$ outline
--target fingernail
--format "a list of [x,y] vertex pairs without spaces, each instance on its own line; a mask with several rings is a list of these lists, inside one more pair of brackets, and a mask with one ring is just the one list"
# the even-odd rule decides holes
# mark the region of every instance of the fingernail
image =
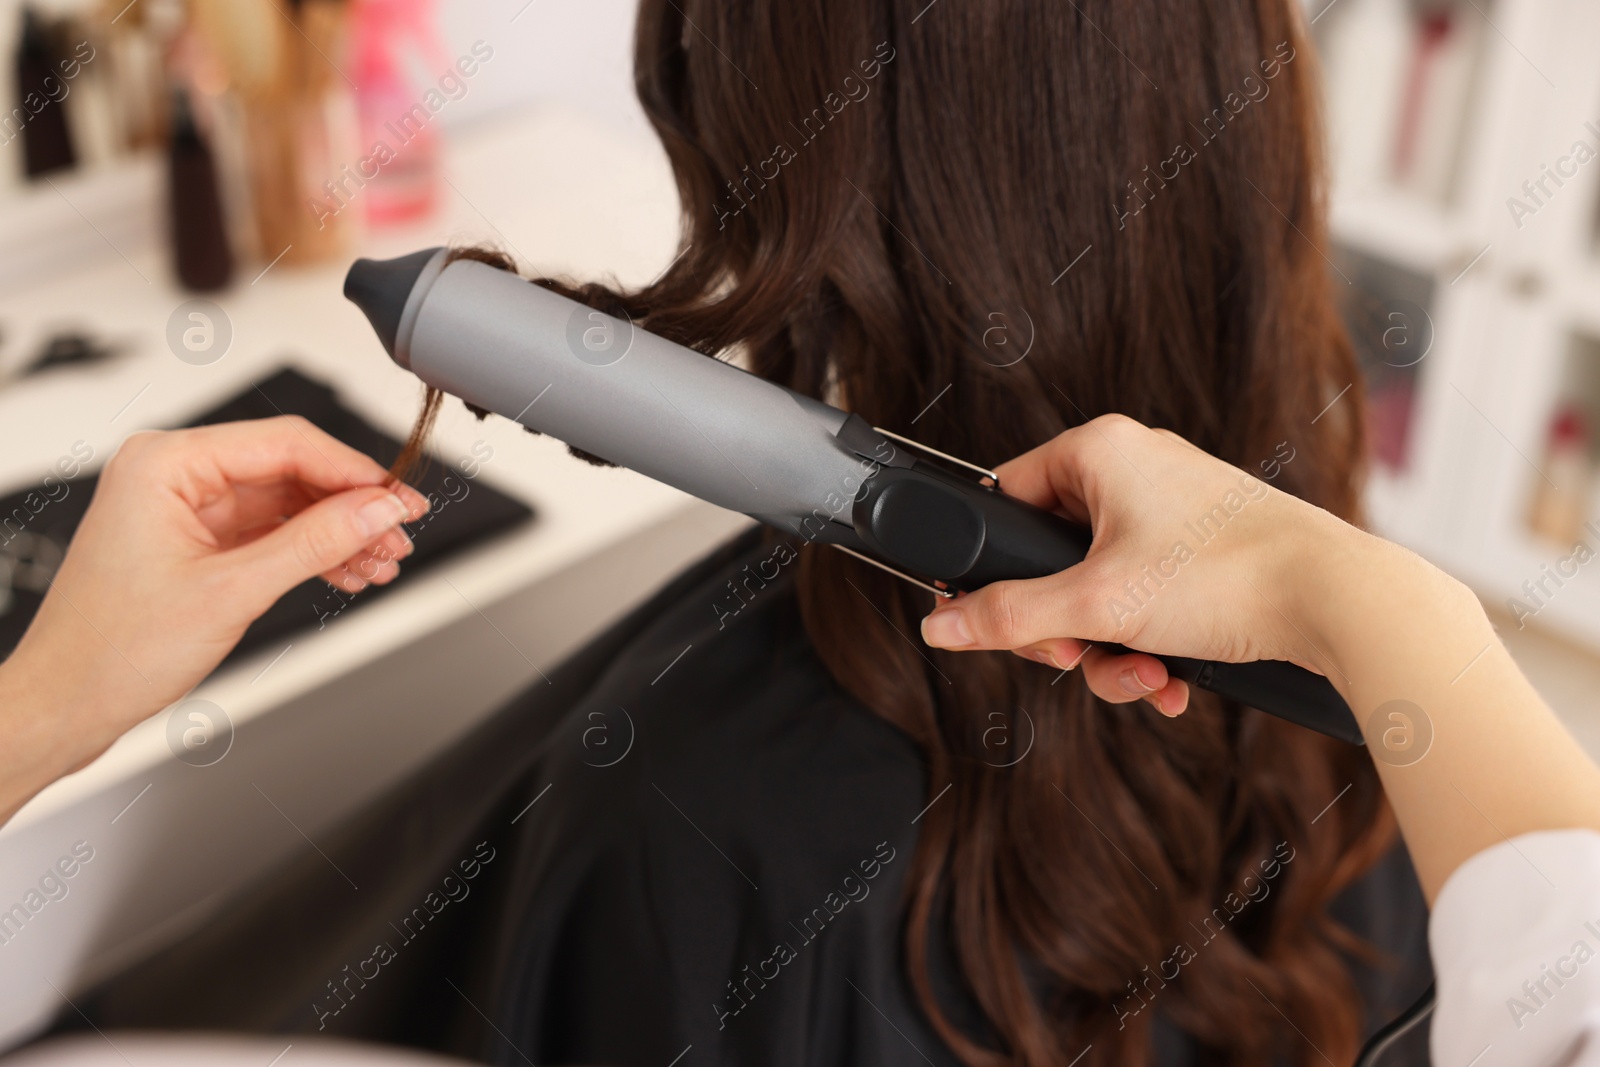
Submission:
[[931,646],[952,649],[962,648],[973,644],[972,635],[965,622],[962,611],[958,608],[951,608],[928,615],[922,622],[921,631],[924,642]]
[[1156,690],[1139,678],[1137,671],[1132,667],[1120,673],[1119,681],[1125,691],[1131,695],[1143,696]]
[[357,512],[357,521],[363,533],[369,537],[374,537],[400,524],[410,515],[411,509],[396,495],[388,494],[363,505]]
[[1075,669],[1081,662],[1089,650],[1088,646],[1083,646],[1078,652],[1074,658],[1069,662],[1062,665],[1062,669],[1067,670]]
[[1175,700],[1169,701],[1163,698],[1162,694],[1159,692],[1146,698],[1163,716],[1170,718],[1177,718],[1181,713]]
[[402,534],[404,542],[400,558],[409,558],[415,551],[415,545],[412,539],[403,533]]
[[1062,669],[1055,656],[1047,650],[1039,650],[1032,654],[1033,658],[1040,663],[1058,669]]

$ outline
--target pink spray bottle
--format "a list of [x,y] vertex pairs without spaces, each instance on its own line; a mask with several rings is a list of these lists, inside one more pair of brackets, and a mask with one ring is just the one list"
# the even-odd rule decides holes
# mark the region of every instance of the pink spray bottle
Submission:
[[449,66],[435,29],[433,0],[359,0],[354,5],[351,47],[362,152],[367,153],[362,177],[375,170],[363,191],[368,221],[379,226],[426,216],[436,207],[442,177],[436,107],[429,107],[440,95],[410,73],[425,64],[443,69]]

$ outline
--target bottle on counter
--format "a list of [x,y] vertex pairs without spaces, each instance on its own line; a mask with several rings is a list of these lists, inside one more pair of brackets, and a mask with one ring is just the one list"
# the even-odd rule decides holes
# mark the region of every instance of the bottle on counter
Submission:
[[223,69],[228,91],[237,94],[244,180],[259,258],[269,266],[324,262],[342,254],[347,228],[345,213],[324,208],[326,179],[357,154],[347,81],[333,58],[343,54],[347,20],[346,0],[301,0],[286,4],[271,0],[190,0],[194,26]]
[[221,198],[215,160],[195,120],[188,93],[181,87],[174,89],[171,108],[172,127],[168,151],[169,232],[175,272],[185,287],[199,292],[224,288],[231,279],[234,261],[228,238],[228,225]]
[[430,62],[445,62],[433,25],[433,0],[359,0],[353,11],[353,77],[355,81],[361,144],[368,149],[378,144],[388,148],[366,165],[372,172],[362,193],[367,220],[378,225],[429,215],[436,204],[441,183],[440,139],[425,107],[419,107],[421,92],[406,70],[407,41]]
[[25,175],[31,179],[77,166],[77,158],[63,105],[67,87],[56,66],[56,56],[49,28],[37,10],[30,5],[22,9],[22,26],[16,51],[14,68],[17,106],[25,117],[21,130]]
[[1580,408],[1573,403],[1563,403],[1556,411],[1549,427],[1541,477],[1535,481],[1533,501],[1529,516],[1529,526],[1534,533],[1555,543],[1569,548],[1581,538],[1588,511],[1589,494],[1594,475],[1594,466],[1591,457],[1591,437],[1588,421]]

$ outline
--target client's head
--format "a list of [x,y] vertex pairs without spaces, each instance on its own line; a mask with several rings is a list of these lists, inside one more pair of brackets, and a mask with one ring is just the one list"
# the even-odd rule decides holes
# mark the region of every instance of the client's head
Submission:
[[[755,372],[859,413],[871,423],[984,465],[1001,462],[1101,413],[1120,412],[1177,433],[1287,490],[1353,518],[1362,456],[1361,388],[1327,285],[1315,73],[1294,0],[813,0],[807,3],[642,0],[636,51],[637,92],[673,163],[684,210],[683,256],[642,292],[546,283],[711,355],[737,347]],[[1093,1043],[1084,1064],[1145,1062],[1153,1017],[1160,1012],[1228,1063],[1313,1062],[1353,1055],[1361,1013],[1343,960],[1356,947],[1323,907],[1385,848],[1391,828],[1373,777],[1359,752],[1202,694],[1174,721],[1143,705],[1105,706],[1071,676],[1005,654],[936,652],[908,639],[932,604],[925,593],[819,545],[803,551],[797,590],[810,641],[839,683],[927,752],[929,797],[907,907],[907,963],[927,1011],[967,1063],[1065,1064]],[[931,951],[951,951],[982,1020],[957,1026],[926,975]],[[1170,579],[1153,573],[1107,611],[1137,612]]]

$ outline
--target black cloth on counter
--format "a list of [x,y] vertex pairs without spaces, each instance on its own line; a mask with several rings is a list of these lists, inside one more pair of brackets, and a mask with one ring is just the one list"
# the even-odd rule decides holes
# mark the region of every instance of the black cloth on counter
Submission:
[[[249,655],[307,628],[320,628],[399,587],[428,567],[477,542],[532,519],[531,507],[431,457],[414,485],[434,502],[431,512],[406,527],[416,546],[397,579],[385,586],[373,586],[354,596],[336,590],[318,578],[290,590],[250,627],[228,660]],[[0,498],[0,583],[11,577],[9,595],[0,588],[0,660],[14,650],[41,603],[47,582],[89,505],[99,476],[95,474],[31,488]],[[388,466],[400,454],[402,443],[377,429],[342,404],[332,388],[291,368],[282,369],[188,423],[192,426],[300,414],[332,436]]]
[[[96,1027],[218,1028],[327,1035],[411,1045],[498,1064],[732,1065],[952,1065],[958,1062],[930,1028],[905,975],[901,902],[927,792],[925,764],[913,742],[838,689],[805,639],[787,569],[734,616],[726,612],[730,578],[773,558],[773,547],[756,531],[704,560],[383,800],[305,852],[188,937],[76,1000]],[[1398,850],[1338,902],[1348,925],[1400,959],[1400,967],[1355,970],[1378,1024],[1398,1013],[1427,982],[1426,913],[1406,856]],[[936,944],[935,986],[963,1026],[973,1025],[950,955]],[[1169,1067],[1203,1062],[1185,1035],[1161,1023],[1153,1062]],[[84,1028],[76,1013],[63,1014],[63,1028]]]

